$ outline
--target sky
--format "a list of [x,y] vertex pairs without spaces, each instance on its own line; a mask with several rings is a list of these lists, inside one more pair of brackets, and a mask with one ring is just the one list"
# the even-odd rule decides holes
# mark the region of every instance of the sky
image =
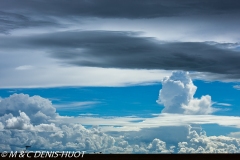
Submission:
[[31,151],[78,151],[112,153],[240,153],[240,62],[240,2],[233,0],[224,1],[214,0],[167,0],[140,0],[136,1],[116,0],[17,0],[0,0],[0,151],[23,151],[27,145]]

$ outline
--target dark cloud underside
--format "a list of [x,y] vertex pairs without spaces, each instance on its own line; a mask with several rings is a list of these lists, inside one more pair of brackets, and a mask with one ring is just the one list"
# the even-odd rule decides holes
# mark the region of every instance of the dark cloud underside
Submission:
[[8,34],[10,30],[21,28],[29,27],[33,27],[42,26],[42,27],[47,26],[56,26],[57,24],[58,23],[54,21],[49,19],[37,19],[31,18],[22,14],[16,13],[12,13],[4,12],[0,10],[0,33],[3,33]]
[[14,0],[1,0],[1,4],[0,9],[11,11],[30,12],[36,14],[63,16],[69,15],[74,16],[86,16],[106,18],[150,18],[166,16],[174,16],[194,14],[203,14],[201,15],[210,14],[217,14],[226,13],[239,12],[240,6],[240,2],[235,0],[229,0],[225,1],[219,0],[180,0],[182,1],[176,0],[130,0],[132,1],[126,0],[66,0],[20,0],[22,1]]
[[149,37],[142,37],[134,32],[124,32],[102,31],[76,31],[74,32],[60,32],[48,34],[42,34],[37,36],[19,37],[14,37],[7,39],[3,42],[0,42],[0,47],[14,49],[10,44],[14,43],[17,44],[17,48],[22,48],[46,49],[51,53],[51,57],[62,60],[65,63],[78,66],[87,66],[109,68],[149,69],[183,70],[190,71],[209,72],[214,73],[225,74],[233,78],[240,78],[240,51],[235,51],[221,47],[222,45],[197,42],[178,42],[166,43],[160,42],[153,38]]
[[228,16],[224,18],[221,17],[222,21],[227,21],[230,19],[234,21],[238,21],[240,14],[240,1],[234,0],[180,0],[182,1],[176,0],[70,0],[29,0],[0,0],[0,33],[8,33],[12,30],[27,27],[46,26],[63,27],[61,22],[72,19],[80,21],[84,18],[115,18],[138,19],[144,19],[164,17],[179,17],[183,18],[194,17],[194,19],[204,19],[213,16]]

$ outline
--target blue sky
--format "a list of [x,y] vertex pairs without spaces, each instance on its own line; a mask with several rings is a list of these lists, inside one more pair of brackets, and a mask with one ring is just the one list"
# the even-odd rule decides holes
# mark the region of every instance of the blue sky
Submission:
[[[115,117],[134,117],[147,118],[151,119],[161,112],[164,107],[165,106],[155,103],[158,98],[159,91],[162,87],[161,83],[156,83],[158,84],[129,86],[121,87],[67,87],[47,88],[15,89],[17,88],[9,89],[1,89],[0,92],[2,99],[7,98],[15,93],[18,94],[22,93],[27,94],[30,96],[38,95],[50,100],[57,113],[61,116],[86,117],[108,118]],[[194,97],[199,98],[203,95],[207,94],[211,95],[214,107],[221,109],[211,115],[230,116],[239,116],[239,103],[238,99],[239,91],[232,87],[238,83],[209,82],[197,80],[194,83],[198,88]],[[201,127],[206,132],[208,136],[227,136],[232,132],[239,132],[238,128],[230,126],[224,126],[214,123],[212,124],[202,124]],[[94,125],[94,121],[92,125],[82,125],[86,128],[90,128]],[[113,125],[116,127],[120,127],[123,125]],[[138,120],[131,120],[137,122]],[[232,94],[225,94],[230,93]]]
[[198,0],[184,0],[180,2],[176,0],[125,1],[91,0],[84,1],[72,0],[34,1],[0,0],[0,108],[0,151],[23,150],[25,145],[32,145],[31,150],[84,150],[88,152],[123,153],[240,153],[240,111],[239,107],[240,83],[240,57],[239,46],[240,36],[239,29],[240,3],[232,0],[226,2]]
[[[164,106],[157,104],[156,101],[158,98],[159,90],[162,88],[161,83],[150,85],[135,86],[117,87],[69,87],[47,88],[18,89],[1,89],[1,97],[3,98],[8,97],[14,93],[22,93],[27,94],[31,96],[38,95],[47,98],[52,101],[53,105],[62,105],[62,107],[66,106],[65,108],[57,107],[57,111],[60,115],[77,116],[80,114],[85,114],[89,113],[104,116],[139,116],[148,117],[154,114],[160,113]],[[209,82],[206,82],[197,80],[194,83],[198,88],[194,97],[199,98],[203,95],[207,94],[211,95],[212,99],[215,103],[214,106],[223,110],[224,111],[219,110],[219,111],[213,114],[217,115],[226,115],[239,116],[239,107],[240,105],[238,100],[239,94],[239,90],[232,88],[238,83]],[[67,106],[72,103],[76,103],[76,107],[71,107],[75,111],[69,110],[68,112]],[[82,106],[77,104],[79,102],[93,102],[91,103]]]

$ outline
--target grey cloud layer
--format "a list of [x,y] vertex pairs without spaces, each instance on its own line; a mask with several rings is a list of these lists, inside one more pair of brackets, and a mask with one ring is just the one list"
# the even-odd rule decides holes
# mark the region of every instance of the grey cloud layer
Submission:
[[[48,34],[44,34],[25,37],[9,37],[4,39],[6,40],[0,43],[0,47],[7,49],[18,49],[22,48],[47,50],[53,58],[59,59],[63,62],[71,65],[110,68],[148,69],[155,69],[178,70],[192,71],[216,73],[225,75],[229,78],[233,78],[237,79],[240,78],[240,56],[239,51],[222,47],[222,45],[197,42],[169,42],[169,43],[157,41],[156,39],[149,37],[141,37],[137,32],[124,32],[102,31],[69,31],[67,32],[59,32]],[[10,45],[12,44],[17,44],[14,46]]]
[[[1,0],[0,13],[0,33],[9,33],[11,30],[28,27],[45,26],[49,26],[62,27],[62,21],[68,20],[74,18],[81,20],[84,18],[99,18],[144,19],[164,17],[170,18],[173,17],[186,17],[184,18],[194,17],[194,19],[204,19],[210,16],[220,16],[221,21],[228,23],[229,19],[234,20],[230,23],[237,21],[240,14],[240,2],[235,0],[222,1],[214,0],[209,1],[207,0],[184,0],[180,1],[176,0],[140,0],[136,1],[118,0],[77,0],[73,0],[70,2],[67,0],[54,0],[50,1],[44,0],[39,1],[37,0]],[[57,17],[58,21],[52,19]]]
[[207,0],[182,0],[181,2],[177,0],[147,0],[130,1],[124,0],[83,0],[81,1],[77,0],[73,0],[70,2],[66,0],[54,0],[50,1],[44,0],[39,1],[37,0],[24,0],[20,1],[14,0],[1,0],[1,5],[0,9],[8,10],[9,11],[16,10],[22,12],[31,12],[37,14],[59,15],[64,16],[68,15],[73,16],[87,16],[105,18],[150,18],[168,16],[172,16],[187,15],[191,14],[196,15],[200,14],[203,15],[210,14],[233,13],[239,12],[240,6],[239,1],[233,0],[224,1],[214,0],[209,1]]
[[46,19],[34,19],[29,17],[29,16],[19,13],[11,13],[5,12],[0,10],[0,33],[9,33],[10,30],[27,27],[32,27],[43,26],[41,27],[48,26],[52,26],[57,25],[57,22],[54,22],[52,19],[51,21]]

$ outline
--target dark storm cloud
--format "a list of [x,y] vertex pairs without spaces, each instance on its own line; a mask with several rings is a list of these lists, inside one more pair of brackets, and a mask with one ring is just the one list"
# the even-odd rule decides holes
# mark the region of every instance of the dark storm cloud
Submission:
[[0,11],[0,33],[3,33],[8,34],[10,30],[20,28],[28,27],[45,26],[53,26],[57,24],[57,23],[52,20],[39,20],[33,19],[27,16],[21,14],[15,13],[11,13]]
[[117,18],[149,18],[167,16],[172,16],[182,14],[217,14],[227,12],[239,12],[240,6],[240,2],[235,0],[220,1],[218,0],[180,0],[182,1],[176,0],[124,0],[65,0],[20,0],[1,0],[1,9],[13,10],[20,11],[29,11],[33,13],[39,14],[58,15],[68,15],[87,16],[100,17],[104,18],[108,17]]
[[[37,26],[47,26],[55,24],[56,27],[60,27],[61,23],[54,22],[51,18],[56,18],[59,20],[68,20],[72,18],[80,19],[86,17],[111,18],[143,19],[147,18],[168,17],[186,17],[190,16],[205,17],[211,15],[230,15],[230,19],[236,19],[237,22],[240,12],[240,1],[234,0],[219,1],[219,0],[145,0],[70,0],[30,0],[0,0],[0,33],[8,33],[13,29]],[[224,21],[225,17],[221,20]]]
[[141,37],[138,33],[132,32],[95,31],[76,31],[72,32],[60,32],[48,34],[42,34],[38,36],[24,37],[17,38],[17,37],[6,38],[5,41],[0,43],[0,47],[13,49],[12,43],[17,44],[17,48],[22,48],[46,49],[50,52],[51,57],[62,60],[62,62],[72,65],[81,66],[101,67],[106,68],[118,68],[141,69],[155,69],[180,70],[206,72],[216,73],[228,75],[232,78],[240,78],[240,52],[225,48],[221,45],[216,43],[212,44],[196,42],[178,42],[164,43],[150,37]]

